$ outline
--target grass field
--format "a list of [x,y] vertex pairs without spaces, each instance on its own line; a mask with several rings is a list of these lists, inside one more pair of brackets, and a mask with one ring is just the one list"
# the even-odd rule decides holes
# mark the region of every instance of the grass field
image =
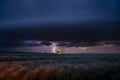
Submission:
[[55,54],[48,54],[30,53],[0,53],[0,80],[120,80],[120,54],[63,54],[59,55]]

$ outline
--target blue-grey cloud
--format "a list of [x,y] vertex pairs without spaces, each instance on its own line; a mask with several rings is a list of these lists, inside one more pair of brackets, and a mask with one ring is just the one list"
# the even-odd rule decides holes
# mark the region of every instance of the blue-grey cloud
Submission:
[[40,23],[46,23],[44,24],[51,22],[51,21],[60,23],[62,21],[68,21],[69,23],[69,20],[76,21],[85,22],[83,21],[100,20],[106,20],[104,21],[114,20],[112,21],[120,20],[120,1],[118,0],[83,0],[1,0],[0,3],[0,25],[3,26],[10,26],[24,24],[28,25],[31,23],[35,24]]
[[52,42],[48,41],[42,41],[32,40],[18,41],[13,41],[7,40],[9,41],[0,41],[0,48],[5,47],[12,47],[25,46],[48,46],[52,45]]

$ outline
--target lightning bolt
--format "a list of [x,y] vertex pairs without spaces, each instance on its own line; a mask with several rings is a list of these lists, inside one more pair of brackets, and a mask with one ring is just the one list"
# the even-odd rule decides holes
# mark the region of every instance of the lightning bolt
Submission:
[[53,45],[52,52],[55,53],[56,53],[56,48],[57,48],[55,43],[53,43]]

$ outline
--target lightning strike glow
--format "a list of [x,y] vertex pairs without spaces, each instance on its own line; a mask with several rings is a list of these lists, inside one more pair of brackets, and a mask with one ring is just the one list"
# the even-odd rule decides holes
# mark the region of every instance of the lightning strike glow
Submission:
[[56,46],[54,46],[52,51],[54,52],[52,53],[56,53]]
[[55,43],[53,43],[53,45],[52,52],[55,53],[56,53],[56,48],[57,48]]

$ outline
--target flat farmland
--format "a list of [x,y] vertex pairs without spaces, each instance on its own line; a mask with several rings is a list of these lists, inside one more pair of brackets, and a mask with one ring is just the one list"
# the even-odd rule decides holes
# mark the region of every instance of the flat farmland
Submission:
[[120,80],[120,54],[98,54],[87,53],[83,54],[61,54],[61,55],[49,53],[10,53],[0,53],[0,80]]

